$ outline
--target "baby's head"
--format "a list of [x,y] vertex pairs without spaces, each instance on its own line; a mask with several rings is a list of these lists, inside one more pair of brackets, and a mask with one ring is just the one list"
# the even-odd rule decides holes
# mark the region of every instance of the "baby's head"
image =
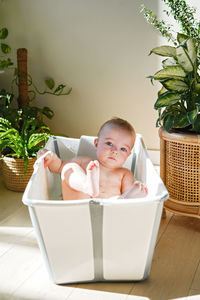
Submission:
[[[132,125],[127,121],[123,119],[115,117],[105,122],[100,128],[97,137],[98,135],[98,139],[99,138],[105,128],[108,127],[112,128],[121,129],[126,131],[132,136],[134,142],[135,141],[136,136],[135,131]],[[134,143],[133,141],[133,145]]]
[[97,156],[98,160],[103,161],[107,159],[108,163],[116,167],[120,167],[125,162],[127,158],[131,153],[131,151],[134,145],[136,135],[134,129],[131,124],[130,124],[125,120],[118,118],[114,118],[109,120],[102,125],[98,133],[98,137],[95,141],[95,145],[97,152]]

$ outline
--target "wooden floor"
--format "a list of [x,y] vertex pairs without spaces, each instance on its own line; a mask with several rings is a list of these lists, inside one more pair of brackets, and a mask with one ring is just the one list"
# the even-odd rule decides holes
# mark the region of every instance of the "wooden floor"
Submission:
[[61,300],[142,300],[154,299],[154,300],[177,299],[183,300],[188,299],[193,300],[200,299],[200,219],[179,216],[167,213],[167,219],[162,219],[151,269],[150,276],[146,281],[137,283],[104,283],[82,284],[60,286],[53,283],[49,280],[48,275],[43,265],[42,259],[37,244],[34,231],[32,227],[27,209],[21,202],[22,194],[8,191],[4,186],[0,175],[0,300],[9,299],[30,300],[32,299]]

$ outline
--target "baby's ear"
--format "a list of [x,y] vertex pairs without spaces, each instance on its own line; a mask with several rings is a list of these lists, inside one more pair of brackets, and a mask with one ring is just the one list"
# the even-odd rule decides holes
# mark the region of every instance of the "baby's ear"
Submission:
[[94,141],[94,145],[96,149],[98,145],[98,138],[95,138]]

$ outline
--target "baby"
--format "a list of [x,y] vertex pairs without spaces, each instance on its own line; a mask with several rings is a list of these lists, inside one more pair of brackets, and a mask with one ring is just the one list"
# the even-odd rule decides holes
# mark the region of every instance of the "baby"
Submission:
[[113,197],[120,198],[132,198],[145,197],[148,192],[146,186],[138,181],[134,183],[134,177],[131,171],[122,167],[122,166],[130,154],[135,142],[136,135],[132,126],[125,120],[118,118],[113,118],[102,125],[99,131],[98,136],[94,141],[94,146],[96,150],[97,160],[93,160],[89,157],[77,157],[69,161],[63,161],[57,157],[56,153],[46,150],[40,150],[38,153],[38,157],[44,156],[44,167],[48,167],[52,172],[61,173],[62,189],[63,200],[85,199],[90,197],[101,198],[109,198]]

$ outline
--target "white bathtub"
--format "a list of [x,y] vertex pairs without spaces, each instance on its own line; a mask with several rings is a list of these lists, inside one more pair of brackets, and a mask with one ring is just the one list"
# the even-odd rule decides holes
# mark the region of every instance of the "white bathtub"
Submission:
[[[160,178],[156,172],[148,155],[141,136],[137,134],[135,146],[125,165],[132,170],[137,180],[141,180],[147,185],[149,192],[146,198],[117,200],[105,199],[92,199],[67,201],[57,200],[61,193],[60,175],[51,173],[48,169],[44,169],[42,159],[37,165],[23,195],[23,203],[28,206],[32,222],[36,232],[39,246],[47,268],[52,279],[57,284],[77,282],[102,281],[113,281],[132,280],[137,281],[146,279],[149,273],[161,217],[164,200],[168,199],[168,193]],[[95,157],[95,153],[93,145],[93,137],[84,136],[79,139],[56,137],[51,138],[45,148],[55,151],[63,159],[69,159],[76,155],[85,155]]]

